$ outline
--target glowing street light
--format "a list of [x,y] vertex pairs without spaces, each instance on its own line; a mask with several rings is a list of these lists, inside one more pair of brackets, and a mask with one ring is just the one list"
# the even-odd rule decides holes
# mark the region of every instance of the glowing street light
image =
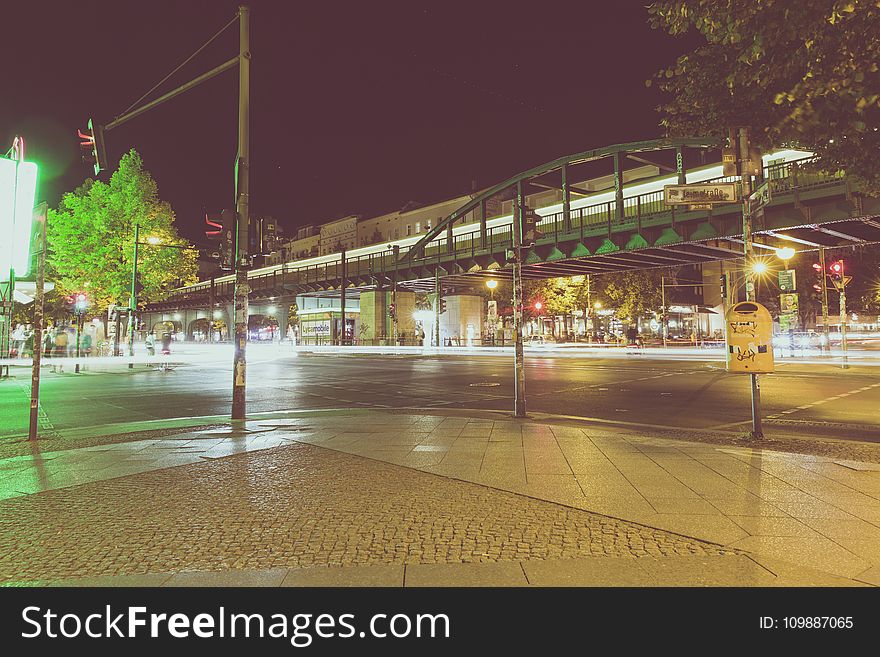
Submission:
[[756,261],[752,263],[751,268],[752,273],[757,274],[763,274],[767,272],[768,266],[766,262],[762,261]]
[[149,236],[146,240],[148,244],[153,245],[157,245],[161,243],[162,241],[160,237],[154,236]]
[[494,291],[498,285],[498,281],[493,279],[486,280],[486,286],[490,291],[490,297],[494,302]]
[[782,260],[786,262],[794,256],[796,252],[793,248],[789,247],[784,247],[776,249],[776,255]]
[[17,277],[23,277],[29,274],[31,259],[30,248],[37,180],[37,165],[32,162],[21,161],[0,157],[0,268],[1,276],[6,276],[12,269]]

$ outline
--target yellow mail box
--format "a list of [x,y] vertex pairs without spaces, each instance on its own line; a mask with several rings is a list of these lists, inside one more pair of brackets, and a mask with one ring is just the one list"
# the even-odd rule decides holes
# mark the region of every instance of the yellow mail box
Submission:
[[772,346],[772,333],[773,325],[772,318],[767,308],[756,302],[747,301],[738,303],[729,308],[726,314],[727,371],[746,373],[774,373],[774,360]]

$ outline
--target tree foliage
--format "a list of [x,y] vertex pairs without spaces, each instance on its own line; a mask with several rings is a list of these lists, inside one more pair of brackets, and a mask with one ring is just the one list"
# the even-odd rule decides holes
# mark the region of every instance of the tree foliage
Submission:
[[573,276],[548,279],[529,284],[526,293],[526,303],[533,305],[535,301],[540,301],[543,306],[540,314],[557,316],[571,314],[576,310],[583,310],[587,303],[587,283],[586,276]]
[[667,270],[644,270],[619,272],[592,276],[588,282],[586,276],[562,277],[527,283],[526,302],[527,308],[531,308],[536,300],[543,304],[541,315],[562,315],[571,314],[575,311],[585,311],[588,306],[598,301],[603,306],[613,308],[620,320],[631,320],[652,313],[660,308],[662,301],[660,277]]
[[880,143],[880,4],[876,0],[728,0],[659,0],[648,7],[652,27],[665,29],[672,35],[682,35],[694,27],[706,42],[656,74],[660,88],[672,97],[660,110],[669,136],[724,135],[729,126],[750,126],[754,142],[764,147],[794,145],[817,152],[822,167],[829,170],[845,169],[850,175],[860,178],[869,190],[880,190],[880,164],[876,157]]
[[140,155],[133,149],[121,159],[118,169],[107,183],[90,179],[77,189],[64,195],[57,210],[50,210],[47,225],[48,252],[47,263],[48,274],[62,293],[87,292],[92,308],[106,308],[109,303],[127,304],[131,287],[135,223],[140,227],[140,242],[147,242],[149,238],[158,238],[159,245],[143,244],[139,246],[138,263],[138,279],[143,288],[137,296],[142,303],[158,300],[177,285],[195,282],[197,270],[196,251],[176,248],[162,248],[168,245],[188,245],[178,236],[174,223],[174,214],[169,204],[159,199],[157,185],[149,173],[145,171]]
[[639,317],[660,309],[662,303],[661,284],[661,278],[662,272],[658,270],[641,270],[620,272],[604,276],[602,280],[602,288],[603,294],[615,310],[619,319],[626,321],[633,321]]

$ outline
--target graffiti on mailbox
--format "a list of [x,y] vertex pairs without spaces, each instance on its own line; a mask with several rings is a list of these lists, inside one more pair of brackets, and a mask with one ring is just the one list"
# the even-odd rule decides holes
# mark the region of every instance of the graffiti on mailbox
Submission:
[[749,343],[744,351],[740,346],[736,346],[734,354],[737,360],[740,361],[749,360],[753,363],[758,352],[757,346],[753,343]]
[[735,321],[730,323],[732,333],[738,335],[748,335],[753,338],[755,337],[757,328],[756,323],[752,321]]

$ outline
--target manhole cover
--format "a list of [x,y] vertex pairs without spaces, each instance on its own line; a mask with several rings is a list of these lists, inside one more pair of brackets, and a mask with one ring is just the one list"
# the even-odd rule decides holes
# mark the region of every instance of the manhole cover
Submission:
[[500,386],[500,383],[492,382],[477,382],[479,383],[475,383],[469,384],[469,387],[495,387]]

